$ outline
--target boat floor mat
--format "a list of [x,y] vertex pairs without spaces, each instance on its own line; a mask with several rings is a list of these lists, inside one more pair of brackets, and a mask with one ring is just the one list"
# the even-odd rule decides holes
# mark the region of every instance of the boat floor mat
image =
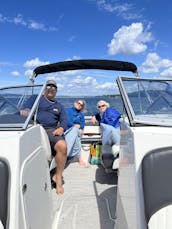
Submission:
[[104,169],[101,165],[97,165],[81,166],[76,162],[70,164],[64,171],[63,177],[65,182],[64,185],[65,192],[64,195],[59,196],[55,193],[55,189],[53,189],[53,198],[54,210],[59,212],[60,216],[59,217],[58,229],[90,229],[88,228],[97,229],[114,229],[115,219],[116,193],[117,193],[117,178],[116,173],[107,174]]

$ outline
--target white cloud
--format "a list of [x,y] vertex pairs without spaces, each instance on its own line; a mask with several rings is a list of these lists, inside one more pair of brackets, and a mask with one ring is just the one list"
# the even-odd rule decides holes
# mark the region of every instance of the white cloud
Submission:
[[27,26],[27,24],[24,20],[22,16],[23,15],[18,14],[20,15],[18,15],[12,19],[9,19],[9,22],[13,23],[17,25],[20,25]]
[[30,69],[29,69],[25,71],[24,75],[29,76],[27,77],[31,77],[33,75],[33,71]]
[[117,89],[117,87],[116,83],[106,82],[107,83],[99,84],[95,87],[98,89],[106,89],[104,90],[111,89],[109,90]]
[[0,23],[9,23],[26,27],[29,29],[35,30],[48,31],[57,31],[58,29],[57,27],[53,26],[48,26],[42,23],[38,22],[34,20],[30,20],[24,19],[22,15],[20,14],[19,13],[16,17],[12,18],[4,16],[1,13],[0,15]]
[[119,53],[123,53],[129,55],[133,54],[137,54],[143,52],[147,49],[147,47],[146,43],[147,43],[153,40],[153,38],[151,32],[148,32],[149,28],[150,27],[144,28],[142,23],[133,23],[129,26],[122,26],[118,31],[114,33],[113,38],[109,44],[108,45],[108,51],[109,55],[115,55]]
[[46,62],[40,61],[38,57],[34,58],[36,59],[29,60],[24,63],[24,67],[28,68],[32,68],[43,65],[49,64],[49,63],[47,60]]
[[160,69],[165,68],[167,68],[172,67],[172,61],[167,59],[163,59],[156,53],[149,53],[146,58],[145,62],[141,64],[140,70],[144,73],[156,73],[160,71]]
[[160,73],[160,76],[168,78],[171,78],[172,76],[172,67],[169,68]]
[[78,87],[90,87],[90,85],[97,85],[97,82],[95,78],[89,76],[85,78],[81,77],[82,76],[78,76],[73,80],[73,84],[77,86]]
[[17,71],[13,71],[12,73],[11,71],[11,75],[16,76],[20,76],[20,73]]
[[78,60],[82,58],[79,56],[75,56],[75,55],[71,58],[67,58],[66,61],[74,60]]
[[76,75],[72,75],[70,76],[65,74],[56,76],[55,79],[59,88],[58,94],[61,95],[77,95],[75,96],[84,95],[96,95],[109,94],[113,94],[117,91],[117,87],[115,83],[106,82],[98,82],[96,78],[92,76],[87,75],[87,76],[76,73]]
[[111,13],[114,13],[126,20],[140,19],[142,17],[141,13],[139,13],[141,10],[136,9],[133,4],[129,3],[120,3],[122,2],[115,0],[117,1],[105,0],[96,0],[96,2],[99,8]]
[[77,38],[75,37],[77,36],[73,35],[67,39],[69,40],[67,41],[71,42]]
[[81,70],[67,70],[69,71],[64,71],[63,74],[65,76],[70,76],[75,75],[83,71]]
[[16,64],[9,62],[7,62],[3,61],[5,62],[0,62],[0,66],[12,66],[16,65]]
[[36,30],[41,30],[46,31],[46,28],[44,24],[36,22],[37,21],[30,21],[30,24],[29,22],[28,27]]

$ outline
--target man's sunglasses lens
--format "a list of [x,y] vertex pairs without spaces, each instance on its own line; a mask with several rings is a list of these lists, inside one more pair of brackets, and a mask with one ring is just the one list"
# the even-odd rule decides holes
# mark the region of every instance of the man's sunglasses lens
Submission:
[[56,90],[57,88],[55,86],[51,85],[47,85],[46,88],[48,90]]

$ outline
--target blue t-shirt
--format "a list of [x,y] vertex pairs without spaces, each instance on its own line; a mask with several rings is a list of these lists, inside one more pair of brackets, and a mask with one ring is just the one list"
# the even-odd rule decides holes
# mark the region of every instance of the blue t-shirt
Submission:
[[50,101],[43,96],[42,97],[40,100],[39,106],[38,107],[37,118],[37,122],[43,125],[43,127],[48,128],[53,127],[51,128],[56,128],[59,122],[59,126],[63,128],[65,131],[67,128],[67,119],[65,109],[63,105],[55,100],[56,101]]
[[75,124],[79,124],[80,125],[80,129],[84,129],[85,123],[85,121],[83,113],[76,109],[77,108],[71,107],[73,108],[66,108],[66,111],[68,123],[68,128],[69,128],[75,125]]

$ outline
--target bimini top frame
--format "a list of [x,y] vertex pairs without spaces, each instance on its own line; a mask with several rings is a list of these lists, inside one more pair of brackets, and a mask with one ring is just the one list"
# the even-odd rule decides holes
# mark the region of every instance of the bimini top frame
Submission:
[[75,60],[59,62],[51,64],[40,66],[34,69],[33,74],[33,76],[31,80],[34,81],[34,79],[37,75],[42,74],[56,72],[72,70],[91,69],[113,70],[118,71],[127,71],[135,73],[137,76],[138,74],[136,65],[130,62],[120,61],[112,60],[92,59],[83,59],[81,60]]

